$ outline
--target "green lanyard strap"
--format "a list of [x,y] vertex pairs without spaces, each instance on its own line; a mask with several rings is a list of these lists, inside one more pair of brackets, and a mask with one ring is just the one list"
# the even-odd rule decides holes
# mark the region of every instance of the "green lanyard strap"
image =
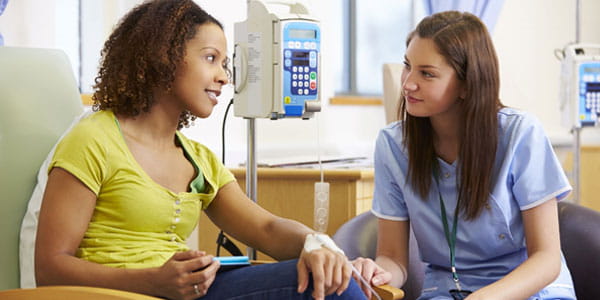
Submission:
[[454,213],[454,218],[453,222],[452,233],[450,231],[448,223],[446,214],[446,210],[441,192],[441,188],[439,183],[437,173],[434,177],[437,185],[439,198],[441,209],[441,217],[444,229],[445,236],[450,252],[450,257],[452,276],[458,291],[462,291],[459,281],[458,275],[456,271],[455,262],[455,250],[457,234],[457,228],[459,208],[458,201],[457,202]]

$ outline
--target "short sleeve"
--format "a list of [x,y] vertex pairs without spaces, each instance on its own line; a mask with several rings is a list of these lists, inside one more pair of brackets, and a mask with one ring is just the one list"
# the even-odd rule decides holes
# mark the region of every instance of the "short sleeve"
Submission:
[[525,210],[536,206],[548,200],[555,198],[559,200],[565,198],[569,194],[571,187],[564,173],[563,169],[554,152],[552,146],[541,125],[533,116],[525,115],[519,125],[519,129],[515,133],[515,145],[510,173],[513,180],[512,190],[516,200],[521,210]]
[[231,182],[236,180],[234,175],[233,174],[228,168],[224,166],[214,153],[212,151],[208,151],[209,155],[210,153],[211,164],[214,168],[217,180],[217,186],[220,190],[223,186]]
[[76,126],[57,144],[55,153],[48,167],[48,174],[52,168],[58,167],[63,169],[70,173],[77,178],[98,196],[106,171],[106,153],[105,148],[99,140],[94,132],[89,131],[90,126]]
[[214,183],[215,191],[211,192],[211,197],[207,201],[203,201],[202,209],[206,209],[211,204],[219,190],[224,186],[230,182],[235,181],[235,177],[220,161],[214,153],[207,148],[204,147],[204,156],[210,167],[210,172],[211,174],[208,179]]
[[194,159],[198,164],[202,170],[205,179],[210,185],[211,189],[207,191],[207,197],[202,202],[202,209],[206,209],[211,204],[219,190],[224,186],[229,183],[236,180],[234,176],[229,169],[225,167],[214,153],[207,147],[193,140],[188,139],[185,135],[178,131],[177,133],[181,141],[193,149]]
[[405,186],[406,179],[405,173],[407,169],[407,161],[406,156],[402,153],[400,144],[401,130],[398,124],[390,127],[387,127],[379,133],[376,143],[374,157],[374,166],[375,170],[374,181],[375,186],[374,191],[372,211],[377,217],[390,220],[403,221],[409,219],[408,210],[405,201],[403,191],[401,187]]

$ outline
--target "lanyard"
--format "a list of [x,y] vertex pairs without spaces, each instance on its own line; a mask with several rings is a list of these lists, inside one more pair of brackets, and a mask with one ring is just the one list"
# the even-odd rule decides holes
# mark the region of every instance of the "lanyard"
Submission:
[[455,262],[455,251],[457,232],[457,226],[459,215],[459,209],[458,200],[454,212],[454,218],[453,222],[452,233],[450,231],[448,223],[446,214],[446,210],[440,188],[440,185],[438,179],[438,175],[434,176],[437,185],[439,198],[441,209],[441,217],[444,229],[446,239],[450,251],[450,255],[451,269],[454,282],[458,291],[462,291],[459,281],[458,275],[456,271]]

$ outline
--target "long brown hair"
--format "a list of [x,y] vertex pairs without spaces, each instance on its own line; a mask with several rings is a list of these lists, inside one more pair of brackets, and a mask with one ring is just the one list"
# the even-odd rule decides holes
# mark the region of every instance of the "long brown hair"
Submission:
[[[460,100],[460,108],[463,116],[459,129],[458,175],[460,179],[458,183],[458,196],[459,206],[466,219],[473,219],[478,216],[487,202],[492,185],[492,169],[494,164],[498,138],[498,110],[503,106],[499,98],[499,71],[497,58],[491,38],[484,24],[473,14],[454,11],[448,11],[435,14],[423,19],[407,39],[407,47],[414,36],[431,39],[448,64],[454,69],[459,80],[463,83],[465,90],[465,98]],[[403,131],[404,137],[404,145],[408,151],[409,161],[409,183],[425,200],[429,193],[432,182],[432,174],[436,174],[439,167],[433,141],[433,130],[429,118],[411,116],[406,111],[405,101],[401,101],[399,115],[404,121]]]
[[[95,111],[111,109],[116,113],[127,116],[136,116],[143,112],[148,112],[154,103],[153,93],[156,88],[171,89],[177,67],[182,61],[185,55],[185,43],[195,37],[198,26],[207,23],[212,23],[224,28],[219,22],[191,0],[152,0],[144,3],[136,7],[123,18],[105,43],[102,52],[102,58],[98,75],[95,79],[95,92],[93,96]],[[179,128],[187,125],[196,118],[187,111],[180,115]]]

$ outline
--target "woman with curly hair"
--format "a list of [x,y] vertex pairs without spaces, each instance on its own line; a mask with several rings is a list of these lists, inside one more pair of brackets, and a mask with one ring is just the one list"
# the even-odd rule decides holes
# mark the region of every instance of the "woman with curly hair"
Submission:
[[[190,0],[157,0],[144,3],[126,15],[105,44],[94,96],[94,113],[80,121],[58,144],[48,170],[49,176],[40,213],[36,244],[35,271],[38,285],[85,285],[125,290],[172,299],[249,299],[325,299],[359,299],[365,296],[351,278],[351,267],[344,255],[317,242],[322,238],[300,223],[274,216],[247,198],[233,176],[205,146],[188,139],[178,130],[197,117],[209,117],[228,78],[225,36],[221,24]],[[217,274],[219,263],[202,251],[189,250],[185,241],[197,224],[202,209],[218,227],[241,241],[280,260],[298,258],[283,262],[242,268]]]

